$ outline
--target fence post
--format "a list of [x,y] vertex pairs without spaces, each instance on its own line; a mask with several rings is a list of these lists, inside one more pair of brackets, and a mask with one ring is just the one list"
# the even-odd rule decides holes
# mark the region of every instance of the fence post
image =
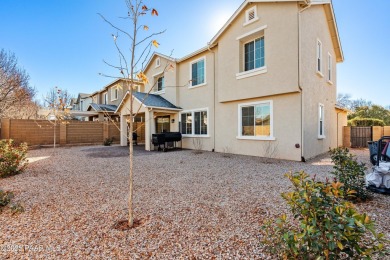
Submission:
[[60,122],[60,145],[66,145],[67,143],[67,126],[68,122],[67,121],[65,122]]
[[1,139],[10,139],[10,131],[11,123],[11,119],[7,118],[3,119],[1,119],[1,131],[0,135]]
[[344,131],[343,142],[343,146],[349,148],[351,147],[351,127],[349,126],[344,126]]
[[382,126],[373,126],[372,129],[372,136],[373,140],[371,141],[376,141],[380,139],[383,135],[384,129]]
[[109,139],[109,123],[107,122],[103,122],[103,143],[108,137]]

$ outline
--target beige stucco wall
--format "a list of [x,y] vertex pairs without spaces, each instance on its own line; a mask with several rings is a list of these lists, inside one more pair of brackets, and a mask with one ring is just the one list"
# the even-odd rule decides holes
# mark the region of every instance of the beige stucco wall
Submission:
[[[177,106],[182,107],[184,111],[207,108],[209,122],[208,137],[184,137],[183,148],[194,148],[194,140],[202,140],[202,149],[258,156],[263,156],[266,145],[277,146],[278,153],[274,157],[300,161],[302,155],[307,159],[327,151],[341,142],[343,120],[337,121],[337,113],[335,109],[336,97],[336,61],[326,17],[322,6],[312,6],[301,14],[301,20],[299,24],[298,6],[296,2],[271,3],[250,3],[237,17],[220,37],[217,46],[210,51],[205,51],[185,60],[179,60],[172,69],[164,73],[166,88],[160,95]],[[238,104],[266,100],[273,100],[274,141],[244,140],[238,139]],[[257,34],[237,40],[240,36],[264,26],[266,73],[237,80],[236,76],[242,66],[243,42],[254,38]],[[190,63],[203,57],[206,59],[206,85],[193,88],[189,87],[191,77]],[[162,71],[167,60],[160,56],[161,66],[155,69],[155,56],[145,72],[150,82],[145,88],[147,92],[155,83],[154,75]],[[324,78],[316,74],[316,47],[317,39],[321,40],[323,47],[323,58]],[[325,106],[325,139],[318,139],[318,112],[319,102]],[[259,20],[244,27],[245,11],[253,6],[257,6],[257,13]],[[333,84],[327,83],[327,55],[329,51],[333,59]],[[178,129],[179,113],[172,114],[176,124],[171,125],[171,130]],[[150,126],[151,131],[155,131],[155,125],[151,121]],[[299,34],[301,43],[299,47]]]
[[[321,5],[314,5],[304,11],[301,15],[300,32],[301,30],[301,45],[300,49],[301,57],[301,86],[303,90],[304,131],[303,133],[304,143],[303,155],[307,159],[326,152],[337,145],[337,114],[335,109],[336,101],[336,59],[324,9]],[[319,107],[320,103],[324,105],[325,113],[325,139],[318,139],[318,129]],[[322,42],[322,54],[323,77],[316,73],[317,38]],[[328,51],[331,54],[333,67],[333,85],[327,82]]]
[[[219,57],[218,64],[219,76],[218,101],[223,102],[278,94],[298,91],[298,51],[297,3],[259,3],[248,5],[222,35],[219,40]],[[267,68],[267,72],[263,74],[243,79],[236,80],[236,73],[239,73],[243,62],[243,46],[244,42],[255,38],[255,36],[247,38],[241,41],[236,38],[263,26],[268,26],[264,30],[265,52],[265,65]],[[243,26],[245,19],[245,11],[255,5],[257,6],[257,13],[259,20],[246,26]]]
[[[215,84],[217,84],[216,79],[214,76],[214,58],[217,63],[218,52],[218,48],[213,48],[212,52],[206,51],[195,56],[178,64],[178,80],[179,86],[184,86],[178,88],[178,105],[185,111],[200,109],[208,109],[208,133],[207,137],[183,137],[183,147],[186,148],[194,149],[194,142],[200,142],[202,145],[202,149],[211,151],[214,147],[214,96]],[[205,58],[205,85],[197,87],[192,87],[190,82],[191,76],[191,63],[202,58]]]
[[[165,58],[160,56],[155,55],[148,66],[145,71],[145,75],[147,76],[149,82],[145,85],[145,92],[149,92],[151,88],[153,88],[150,93],[154,94],[158,94],[172,103],[175,104],[177,103],[177,85],[176,81],[177,73],[177,67],[176,63]],[[164,77],[165,90],[161,92],[157,92],[157,83],[158,77],[163,75]],[[156,67],[156,60],[158,57],[160,60],[160,66]]]
[[[276,147],[278,151],[272,156],[276,158],[301,161],[301,149],[294,146],[298,143],[301,147],[300,122],[300,93],[290,94],[268,97],[225,103],[217,103],[216,132],[216,152],[225,152],[264,157],[267,146]],[[260,101],[273,100],[273,128],[275,141],[249,140],[242,140],[237,138],[238,134],[238,126],[239,122],[238,113],[238,105],[242,103],[247,103]]]

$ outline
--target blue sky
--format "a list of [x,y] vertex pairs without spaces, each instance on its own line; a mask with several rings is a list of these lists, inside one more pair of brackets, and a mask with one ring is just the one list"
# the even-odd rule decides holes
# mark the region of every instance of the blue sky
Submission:
[[[118,21],[116,17],[126,14],[123,0],[0,0],[0,48],[14,52],[18,58],[20,64],[31,76],[31,83],[38,91],[37,98],[41,98],[52,87],[57,86],[76,95],[80,92],[90,93],[102,88],[112,80],[99,76],[99,72],[110,74],[112,71],[103,63],[103,59],[114,62],[117,56],[111,36],[114,31],[96,14],[101,13],[114,22]],[[333,0],[334,7],[342,43],[345,59],[344,63],[338,65],[338,92],[353,94],[353,98],[363,98],[382,105],[390,105],[390,37],[390,1],[378,0]],[[147,17],[147,23],[151,31],[168,30],[157,39],[161,44],[158,51],[169,55],[173,49],[173,57],[181,57],[205,46],[244,0],[185,0],[153,0],[145,2],[150,6],[158,9],[159,17]]]

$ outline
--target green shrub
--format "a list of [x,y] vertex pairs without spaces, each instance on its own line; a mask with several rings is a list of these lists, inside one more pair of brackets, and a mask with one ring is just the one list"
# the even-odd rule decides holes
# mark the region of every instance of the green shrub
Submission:
[[369,194],[365,186],[365,172],[366,168],[364,163],[358,163],[352,154],[350,154],[348,148],[336,148],[330,150],[331,159],[334,164],[334,171],[331,173],[335,175],[336,180],[344,184],[344,186],[340,188],[343,190],[353,190],[356,192],[354,197],[349,197],[350,200],[364,201],[369,198]]
[[11,200],[13,197],[13,193],[9,192],[6,192],[0,189],[0,211],[11,202]]
[[18,203],[13,203],[11,202],[14,197],[14,194],[11,192],[6,192],[0,189],[0,213],[2,212],[4,208],[8,206],[13,214],[24,212],[24,209],[22,205]]
[[14,141],[10,139],[6,140],[0,140],[0,178],[2,178],[18,174],[23,172],[27,166],[28,163],[26,157],[28,148],[26,142],[19,145],[14,144]]
[[111,145],[113,142],[113,138],[106,138],[103,143],[104,146],[111,146]]
[[281,259],[351,259],[368,258],[376,254],[384,254],[384,244],[386,241],[383,234],[377,234],[374,229],[374,223],[367,214],[361,214],[357,212],[353,204],[341,198],[352,195],[353,191],[348,191],[344,195],[344,190],[340,189],[342,183],[338,182],[328,183],[316,182],[303,172],[285,175],[290,179],[294,187],[293,192],[283,193],[282,196],[291,208],[294,217],[291,221],[284,214],[274,222],[274,220],[266,220],[262,228],[262,244],[264,249],[269,253]]
[[350,120],[348,120],[348,126],[358,126],[362,127],[369,126],[384,126],[385,124],[385,122],[384,121],[380,119],[370,118],[363,118],[357,117]]

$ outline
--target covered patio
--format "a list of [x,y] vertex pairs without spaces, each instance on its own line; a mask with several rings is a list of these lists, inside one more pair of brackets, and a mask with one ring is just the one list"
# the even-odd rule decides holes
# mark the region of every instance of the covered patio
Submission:
[[[155,149],[151,142],[152,134],[164,132],[179,132],[179,113],[182,109],[174,105],[159,95],[137,92],[133,92],[133,105],[134,121],[138,126],[140,122],[145,128],[145,135],[144,139],[145,146],[145,150],[149,151]],[[128,129],[128,125],[130,118],[130,94],[128,91],[116,111],[120,116],[121,142],[120,141],[121,146],[126,146],[129,134]],[[137,131],[137,129],[133,129],[133,131]]]

